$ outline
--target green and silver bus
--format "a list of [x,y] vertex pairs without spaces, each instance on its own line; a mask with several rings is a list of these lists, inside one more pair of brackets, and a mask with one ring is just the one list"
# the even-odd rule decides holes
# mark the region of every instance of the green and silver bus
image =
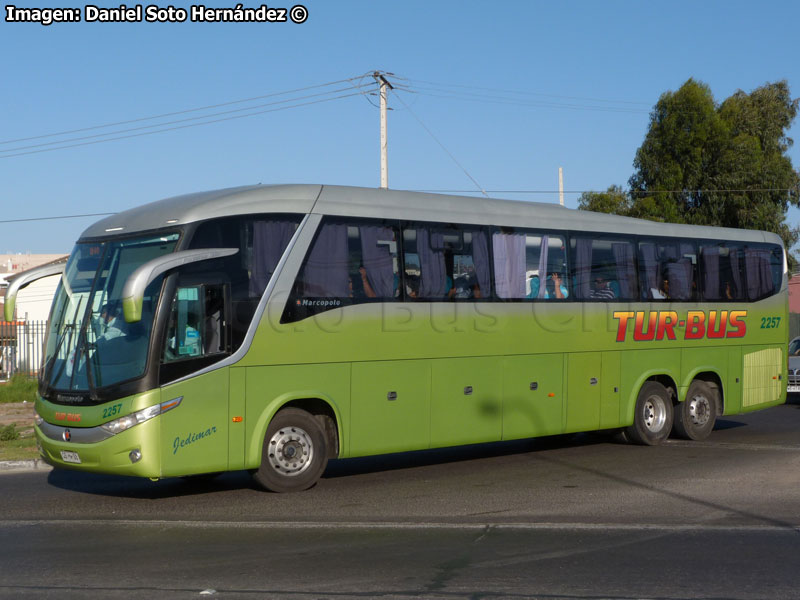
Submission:
[[[772,406],[785,401],[788,294],[786,255],[778,236],[766,232],[666,224],[573,210],[549,204],[321,185],[259,185],[172,197],[105,218],[84,231],[64,268],[51,313],[36,405],[36,435],[42,457],[55,467],[159,479],[248,469],[266,490],[301,491],[317,483],[328,460],[595,430],[620,430],[630,441],[653,446],[673,435],[700,441],[710,434],[717,418]],[[17,289],[54,270],[53,266],[15,282],[5,308],[12,312]]]

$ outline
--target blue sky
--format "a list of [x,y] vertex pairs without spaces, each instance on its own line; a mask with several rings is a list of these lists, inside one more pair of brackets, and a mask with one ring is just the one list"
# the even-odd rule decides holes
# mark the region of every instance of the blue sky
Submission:
[[[54,146],[21,147],[71,139],[291,99],[296,104],[350,93],[359,76],[379,69],[395,73],[401,99],[389,98],[389,186],[396,189],[475,190],[464,169],[486,190],[541,190],[546,194],[493,194],[502,197],[557,202],[558,167],[563,167],[566,191],[603,190],[612,184],[628,185],[633,158],[647,131],[649,111],[664,91],[675,90],[691,76],[708,84],[719,102],[739,89],[749,91],[765,83],[786,78],[795,97],[800,96],[800,66],[796,43],[800,1],[674,1],[667,3],[623,1],[436,1],[303,0],[309,15],[306,23],[93,23],[27,24],[0,22],[1,142],[184,111],[354,78],[353,82],[169,117],[54,137],[0,144],[1,221],[53,216],[113,212],[175,194],[256,183],[325,183],[377,187],[379,183],[379,117],[374,98],[360,95],[200,126],[45,152],[18,154]],[[66,252],[95,217],[0,223],[0,252]],[[800,167],[800,126],[796,120],[789,135],[799,142],[789,151],[796,169]],[[19,6],[84,8],[85,3],[15,3]],[[236,3],[207,1],[207,7],[226,8]],[[575,207],[579,193],[566,194],[566,205]],[[790,211],[790,223],[800,224],[800,211]],[[291,8],[294,3],[278,1],[268,6]],[[110,137],[145,133],[140,129]],[[97,140],[89,137],[65,145]]]

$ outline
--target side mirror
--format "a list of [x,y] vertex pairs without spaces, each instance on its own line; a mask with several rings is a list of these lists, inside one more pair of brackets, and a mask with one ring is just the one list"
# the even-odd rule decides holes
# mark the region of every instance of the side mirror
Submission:
[[10,321],[13,319],[17,295],[19,290],[40,279],[50,276],[58,275],[63,273],[66,265],[65,262],[53,265],[44,265],[30,270],[13,280],[6,291],[4,307],[4,321]]
[[126,281],[122,291],[123,314],[127,324],[141,321],[144,293],[146,286],[163,273],[184,265],[233,255],[238,252],[238,248],[219,248],[211,249],[185,250],[158,257],[143,264],[133,271]]

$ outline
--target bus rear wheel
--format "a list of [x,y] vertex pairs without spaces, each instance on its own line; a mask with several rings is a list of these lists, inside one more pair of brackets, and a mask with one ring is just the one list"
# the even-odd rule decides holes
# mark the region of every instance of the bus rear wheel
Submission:
[[277,413],[268,427],[263,444],[261,464],[253,476],[260,485],[269,491],[281,493],[303,491],[313,486],[321,476],[327,464],[328,454],[325,433],[319,421],[312,415],[306,411],[294,408],[286,408]]
[[637,398],[633,424],[625,429],[625,437],[635,443],[646,445],[658,445],[668,438],[673,424],[673,407],[669,394],[663,385],[654,381],[647,381],[642,387]]
[[714,427],[717,415],[717,399],[713,389],[705,381],[696,380],[691,383],[685,401],[680,403],[675,409],[674,432],[679,437],[691,440],[703,440],[709,436]]

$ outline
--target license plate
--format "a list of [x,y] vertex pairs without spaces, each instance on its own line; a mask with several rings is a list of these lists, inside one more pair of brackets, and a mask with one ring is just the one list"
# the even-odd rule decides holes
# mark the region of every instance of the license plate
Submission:
[[800,392],[800,384],[796,384],[798,385],[788,385],[787,390],[787,392],[793,393],[794,392]]
[[69,451],[63,451],[62,449],[61,454],[62,460],[65,462],[77,464],[81,464],[80,458],[77,452]]

